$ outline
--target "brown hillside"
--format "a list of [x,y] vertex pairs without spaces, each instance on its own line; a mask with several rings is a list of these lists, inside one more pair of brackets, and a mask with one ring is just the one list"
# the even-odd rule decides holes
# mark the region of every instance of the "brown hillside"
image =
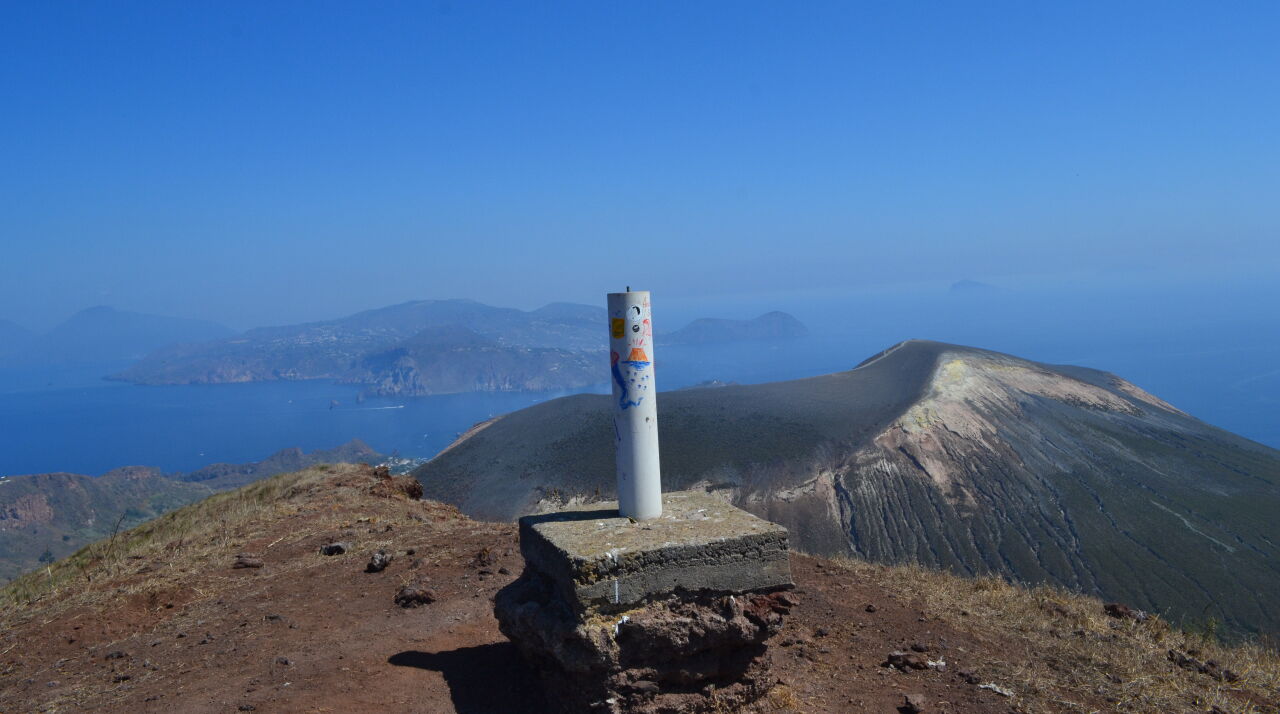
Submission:
[[[173,712],[538,712],[544,710],[526,669],[498,631],[490,609],[493,593],[519,575],[521,563],[513,524],[473,522],[448,505],[410,499],[411,481],[386,478],[369,468],[343,465],[279,476],[188,506],[22,578],[0,592],[0,712],[38,711]],[[795,556],[792,563],[801,604],[772,649],[780,682],[755,712],[896,712],[906,693],[922,693],[929,712],[1280,711],[1280,658],[1257,647],[1226,648],[1158,621],[1107,617],[1101,602],[1045,588],[1027,591],[993,579],[970,580],[921,569]],[[913,650],[946,667],[905,672],[882,666],[890,652]],[[403,609],[393,601],[401,587],[417,584],[434,592],[434,603]],[[383,572],[364,572],[371,554],[381,548],[395,557]],[[325,557],[319,548],[335,540],[352,544],[347,553]],[[1170,650],[1186,656],[1182,667],[1170,660]]]

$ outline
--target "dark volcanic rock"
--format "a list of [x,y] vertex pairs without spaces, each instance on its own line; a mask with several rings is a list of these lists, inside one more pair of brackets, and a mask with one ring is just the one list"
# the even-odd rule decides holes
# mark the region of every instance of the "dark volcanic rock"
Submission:
[[[375,475],[378,479],[372,488],[373,493],[384,496],[390,496],[399,495],[414,500],[420,500],[424,494],[421,482],[411,476],[392,476],[385,467],[381,466],[374,469]],[[385,529],[391,529],[390,523]]]
[[1190,653],[1185,652],[1175,649],[1170,649],[1167,654],[1168,658],[1172,663],[1181,668],[1205,674],[1219,681],[1235,682],[1240,679],[1239,674],[1232,670],[1224,667],[1218,662],[1214,660],[1202,661],[1198,659]]
[[913,652],[905,652],[896,651],[889,654],[882,666],[895,668],[902,671],[919,670],[923,670],[928,668],[928,660],[923,656]]
[[1148,613],[1141,610],[1136,610],[1126,605],[1116,602],[1104,604],[1104,611],[1108,616],[1119,619],[1132,619],[1141,622],[1146,621],[1149,617]]
[[371,557],[369,562],[366,567],[366,572],[375,573],[383,571],[390,563],[394,557],[385,550],[377,550]]
[[329,556],[345,554],[353,545],[349,542],[334,542],[322,546],[319,550],[321,555]]
[[437,597],[435,592],[421,584],[412,584],[401,588],[396,594],[393,602],[403,608],[415,608],[435,602]]
[[923,693],[911,693],[904,695],[904,703],[898,710],[904,714],[922,714],[928,710],[927,704],[928,700]]
[[[499,592],[494,603],[501,631],[522,650],[525,659],[538,669],[549,696],[565,712],[687,713],[733,709],[760,698],[774,682],[768,673],[766,641],[781,629],[783,617],[798,601],[789,593],[668,597],[613,616],[601,615],[582,622],[558,599],[549,580],[528,569],[519,579]],[[713,687],[715,699],[705,695]]]

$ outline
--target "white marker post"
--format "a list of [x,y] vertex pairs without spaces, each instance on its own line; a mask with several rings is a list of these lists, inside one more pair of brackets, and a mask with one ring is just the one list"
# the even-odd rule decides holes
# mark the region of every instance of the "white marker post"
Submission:
[[620,515],[639,520],[657,518],[662,512],[654,357],[649,291],[608,293],[613,420],[616,446],[617,486]]

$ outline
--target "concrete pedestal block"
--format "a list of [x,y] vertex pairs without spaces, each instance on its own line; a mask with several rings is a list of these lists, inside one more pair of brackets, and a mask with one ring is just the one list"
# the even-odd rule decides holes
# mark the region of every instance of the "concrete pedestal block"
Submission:
[[788,561],[787,531],[703,492],[665,493],[662,517],[638,522],[619,517],[614,503],[594,504],[586,509],[530,516],[520,519],[521,547],[526,563],[523,575],[496,595],[494,609],[501,628],[541,674],[553,707],[566,712],[698,712],[747,703],[763,695],[770,686],[766,641],[780,629],[783,616],[795,605]]
[[595,503],[588,509],[529,516],[520,519],[520,545],[527,566],[547,575],[561,590],[560,597],[577,612],[621,610],[652,597],[683,592],[741,593],[789,587],[792,583],[789,567],[787,529],[735,507],[707,492],[688,491],[664,494],[662,517],[639,522],[618,516],[616,502]]

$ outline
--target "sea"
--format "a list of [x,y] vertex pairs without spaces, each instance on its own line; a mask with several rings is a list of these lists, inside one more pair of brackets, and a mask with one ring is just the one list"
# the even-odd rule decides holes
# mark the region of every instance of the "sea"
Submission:
[[[1006,281],[990,285],[931,284],[672,299],[665,315],[660,293],[655,295],[654,320],[673,329],[698,316],[748,318],[770,310],[785,310],[806,323],[812,334],[799,339],[656,347],[655,376],[661,390],[685,388],[712,380],[747,384],[798,378],[845,370],[903,339],[922,338],[992,349],[1047,363],[1080,365],[1114,372],[1202,420],[1277,449],[1280,444],[1280,285],[1270,280],[1184,280],[1176,283],[1127,275],[1111,280]],[[211,385],[137,386],[102,379],[128,363],[106,363],[0,371],[0,476],[60,471],[96,475],[124,465],[149,465],[170,472],[193,470],[209,464],[257,461],[283,448],[326,449],[358,437],[383,454],[419,459],[432,457],[475,423],[569,393],[473,393],[417,397],[360,397],[360,386],[321,381]],[[579,391],[605,393],[608,364],[602,355],[601,383]]]

